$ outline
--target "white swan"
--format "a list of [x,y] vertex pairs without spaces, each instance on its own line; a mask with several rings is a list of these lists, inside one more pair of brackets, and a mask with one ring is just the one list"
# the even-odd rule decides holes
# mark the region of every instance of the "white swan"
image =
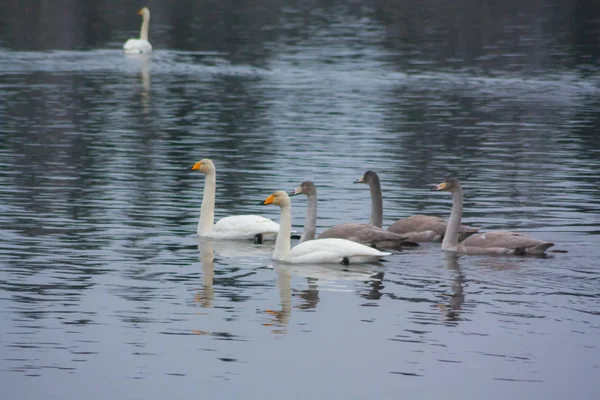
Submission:
[[290,244],[291,224],[292,220],[291,209],[291,202],[288,194],[284,191],[277,191],[266,198],[263,202],[264,205],[274,204],[281,207],[280,229],[278,233],[272,258],[277,261],[281,261],[289,263],[319,264],[324,263],[344,263],[342,264],[374,262],[391,253],[382,252],[367,246],[347,240],[335,238],[316,240],[311,240],[300,243],[292,248]]
[[137,14],[142,15],[143,19],[139,39],[131,39],[127,40],[123,47],[124,51],[127,53],[148,53],[152,52],[152,47],[148,40],[148,33],[150,17],[150,13],[148,8],[144,6]]
[[[383,249],[403,249],[407,247],[419,246],[416,243],[408,242],[406,237],[387,231],[375,226],[364,224],[350,223],[348,224],[340,224],[327,229],[320,234],[316,239],[335,238],[340,238],[349,240],[376,248]],[[317,212],[317,192],[316,187],[312,181],[304,181],[300,186],[290,193],[291,196],[302,194],[306,195],[308,199],[308,205],[304,225],[304,232],[301,238],[301,242],[309,240],[315,239]]]
[[[445,220],[439,217],[426,215],[417,214],[404,218],[398,220],[388,227],[388,231],[399,235],[406,236],[409,241],[417,243],[426,242],[439,242],[443,239],[447,224]],[[370,224],[374,225],[378,227],[382,227],[383,205],[381,187],[379,178],[376,172],[372,171],[366,171],[362,177],[354,182],[368,184],[370,188],[372,205],[371,206],[371,217]],[[463,240],[467,237],[476,233],[479,229],[461,225],[459,229],[459,241]]]
[[446,229],[442,245],[442,250],[466,254],[513,254],[517,255],[534,254],[541,255],[550,247],[554,244],[550,242],[546,242],[515,232],[498,231],[474,235],[467,238],[463,242],[458,243],[458,237],[462,213],[463,194],[462,187],[458,179],[450,178],[445,180],[434,188],[435,191],[451,191],[453,201],[451,214]]
[[197,233],[199,237],[207,237],[217,239],[230,239],[234,240],[247,239],[253,239],[259,243],[263,240],[274,240],[279,230],[279,224],[269,219],[256,215],[245,215],[231,216],[220,219],[215,225],[214,220],[214,214],[216,183],[216,172],[214,164],[210,159],[204,159],[195,163],[191,168],[192,171],[197,171],[202,172],[206,176],[200,216],[197,228]]

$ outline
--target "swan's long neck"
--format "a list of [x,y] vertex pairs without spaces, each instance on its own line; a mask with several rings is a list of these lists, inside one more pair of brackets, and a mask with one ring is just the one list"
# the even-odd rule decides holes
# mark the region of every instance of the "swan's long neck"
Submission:
[[301,238],[300,242],[302,242],[315,239],[316,231],[317,205],[317,200],[316,195],[308,195],[308,203],[306,215],[304,222],[304,231]]
[[446,230],[442,244],[442,250],[456,251],[458,244],[458,234],[461,222],[462,214],[462,210],[463,194],[462,187],[459,186],[457,190],[452,191],[452,197],[453,201],[451,213],[446,229]]
[[205,182],[204,191],[200,215],[197,230],[199,236],[208,232],[212,229],[214,222],[214,209],[215,203],[216,181],[216,175],[215,172],[205,175]]
[[383,205],[381,188],[380,181],[378,177],[373,177],[369,184],[370,188],[371,198],[371,209],[370,224],[382,228],[383,211]]
[[149,28],[150,16],[149,12],[144,12],[143,15],[143,20],[140,33],[140,39],[143,40],[148,41],[148,32]]
[[291,222],[292,222],[291,213],[291,205],[286,205],[281,207],[280,221],[280,225],[278,234],[276,240],[275,247],[273,255],[273,259],[278,260],[282,259],[290,250]]

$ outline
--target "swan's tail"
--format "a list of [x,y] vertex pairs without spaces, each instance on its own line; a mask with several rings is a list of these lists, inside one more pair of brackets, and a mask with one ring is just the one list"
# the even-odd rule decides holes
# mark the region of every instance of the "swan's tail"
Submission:
[[535,246],[524,249],[525,250],[525,254],[537,255],[544,254],[548,248],[554,246],[554,243],[548,242],[546,242]]

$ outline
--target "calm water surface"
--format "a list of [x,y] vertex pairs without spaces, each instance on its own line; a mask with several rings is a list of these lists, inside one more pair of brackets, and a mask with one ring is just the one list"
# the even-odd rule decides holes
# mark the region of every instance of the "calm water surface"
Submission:
[[[0,34],[0,384],[5,399],[398,398],[595,399],[600,390],[600,72],[596,47],[562,42],[570,26],[560,24],[561,3],[537,15],[540,30],[530,31],[526,13],[490,27],[481,46],[447,28],[443,20],[414,12],[407,17],[374,1],[350,7],[323,1],[318,8],[297,8],[289,4],[223,38],[220,25],[206,38],[207,21],[191,21],[187,32],[157,3],[150,34],[156,50],[151,56],[125,56],[119,48],[140,24],[132,10],[118,9],[117,27],[61,42],[62,35],[45,37],[41,42],[19,36],[16,25]],[[379,171],[384,193],[385,225],[413,213],[449,216],[450,196],[447,193],[431,193],[431,187],[450,175],[459,177],[465,186],[465,222],[486,229],[518,230],[555,243],[568,253],[550,253],[548,258],[443,255],[437,243],[388,256],[384,263],[345,267],[279,265],[270,260],[273,244],[202,241],[195,237],[204,177],[187,171],[195,161],[210,156],[217,166],[217,218],[232,214],[258,213],[278,220],[278,208],[256,205],[275,190],[292,190],[303,180],[313,180],[319,188],[319,231],[339,222],[368,222],[370,206],[368,188],[351,184],[368,169]],[[293,198],[294,230],[302,231],[306,199]],[[415,13],[431,22],[430,31],[400,24]],[[265,9],[241,9],[236,12],[251,17]],[[112,19],[109,8],[98,11],[99,18]],[[21,17],[8,11],[3,19]],[[556,31],[543,30],[554,22]]]

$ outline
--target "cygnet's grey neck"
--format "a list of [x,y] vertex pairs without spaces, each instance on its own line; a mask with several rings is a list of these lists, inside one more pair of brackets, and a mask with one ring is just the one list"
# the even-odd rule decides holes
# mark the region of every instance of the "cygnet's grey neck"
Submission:
[[383,205],[381,187],[379,177],[375,174],[370,177],[369,184],[371,196],[371,209],[370,224],[382,228],[383,210]]
[[304,223],[304,231],[301,237],[300,243],[301,242],[315,239],[316,231],[317,205],[317,199],[316,194],[312,194],[307,195],[308,201],[307,210]]

